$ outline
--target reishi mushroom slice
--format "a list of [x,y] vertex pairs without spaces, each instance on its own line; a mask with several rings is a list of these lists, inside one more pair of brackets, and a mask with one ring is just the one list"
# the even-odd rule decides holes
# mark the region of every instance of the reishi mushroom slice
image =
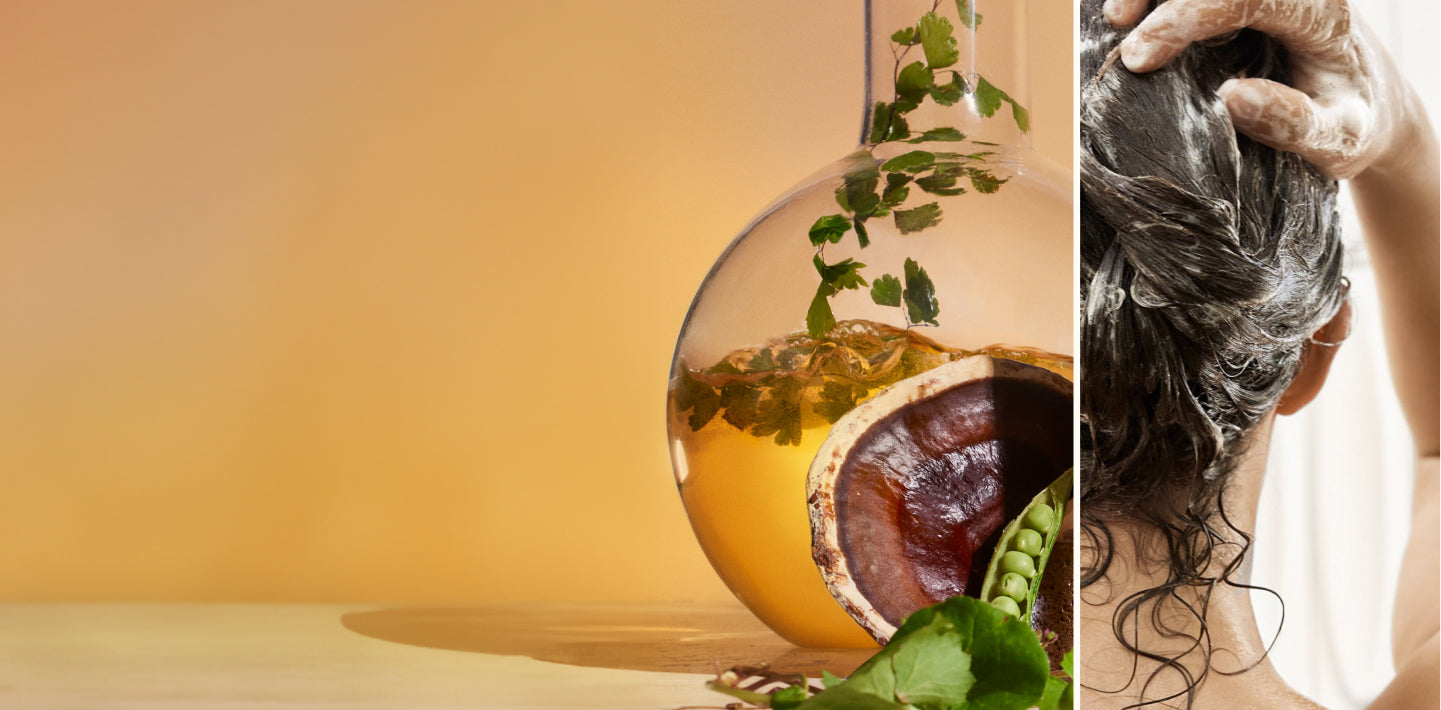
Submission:
[[959,594],[977,594],[1001,529],[1038,493],[1072,465],[1072,383],[1064,377],[1033,365],[977,354],[898,382],[849,412],[834,425],[811,465],[807,481],[813,556],[832,595],[862,627],[883,645],[909,613]]

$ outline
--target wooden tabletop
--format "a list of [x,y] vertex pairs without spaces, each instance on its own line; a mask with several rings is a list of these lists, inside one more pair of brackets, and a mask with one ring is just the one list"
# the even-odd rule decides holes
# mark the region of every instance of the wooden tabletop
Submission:
[[19,710],[231,708],[596,708],[672,710],[683,707],[723,707],[728,699],[705,689],[703,681],[731,665],[767,662],[783,671],[847,673],[874,651],[799,650],[773,634],[737,603],[601,604],[528,603],[465,606],[137,604],[0,604],[0,708]]

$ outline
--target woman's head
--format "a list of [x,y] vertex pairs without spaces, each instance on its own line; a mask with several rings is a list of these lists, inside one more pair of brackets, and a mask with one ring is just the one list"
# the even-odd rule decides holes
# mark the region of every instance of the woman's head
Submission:
[[[1162,574],[1152,586],[1114,600],[1113,631],[1122,645],[1180,675],[1185,695],[1210,671],[1211,643],[1204,614],[1216,585],[1245,586],[1236,576],[1250,539],[1227,518],[1223,501],[1231,475],[1256,429],[1282,402],[1304,361],[1325,359],[1309,342],[1345,303],[1334,183],[1293,154],[1281,153],[1237,135],[1216,89],[1233,76],[1286,80],[1284,49],[1252,30],[1191,48],[1164,68],[1144,75],[1131,74],[1113,57],[1124,33],[1103,19],[1100,0],[1083,0],[1081,15],[1081,356],[1083,568],[1083,588],[1105,578],[1118,552],[1113,527],[1123,523],[1145,563],[1159,562]],[[1131,632],[1145,620],[1167,639],[1188,638],[1195,643],[1179,653],[1152,648]],[[1180,660],[1195,651],[1203,655],[1199,664]],[[1314,384],[1313,365],[1298,385]]]
[[1082,6],[1081,225],[1083,508],[1088,519],[1136,519],[1170,525],[1180,518],[1209,519],[1250,432],[1275,408],[1298,370],[1311,335],[1328,322],[1343,303],[1339,225],[1335,212],[1336,184],[1293,154],[1281,153],[1237,135],[1215,89],[1228,78],[1243,76],[1285,80],[1283,49],[1257,32],[1246,31],[1207,46],[1197,45],[1160,71],[1137,76],[1110,58],[1124,33],[1104,20],[1098,0],[1087,0]]

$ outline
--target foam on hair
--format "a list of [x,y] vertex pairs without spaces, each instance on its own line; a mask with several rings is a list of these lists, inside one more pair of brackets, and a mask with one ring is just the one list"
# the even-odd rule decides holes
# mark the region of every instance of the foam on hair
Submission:
[[1280,152],[1238,136],[1214,90],[1229,77],[1244,76],[1285,80],[1280,46],[1248,30],[1207,46],[1195,46],[1166,68],[1144,75],[1131,74],[1118,61],[1100,71],[1124,34],[1103,20],[1099,1],[1087,1],[1082,8],[1081,231],[1083,502],[1096,515],[1125,515],[1144,509],[1154,513],[1210,498],[1229,471],[1249,432],[1275,405],[1296,372],[1307,338],[1330,319],[1341,305],[1341,250],[1335,206],[1337,185],[1294,154]]

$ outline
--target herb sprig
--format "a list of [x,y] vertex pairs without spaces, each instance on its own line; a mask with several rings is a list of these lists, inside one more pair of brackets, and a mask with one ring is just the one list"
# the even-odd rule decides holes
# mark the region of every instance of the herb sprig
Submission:
[[[894,95],[890,102],[878,101],[873,108],[868,144],[852,156],[834,197],[842,212],[819,217],[809,230],[809,240],[815,248],[814,265],[821,279],[806,314],[807,333],[819,339],[838,325],[829,300],[841,292],[869,286],[873,303],[901,309],[906,329],[917,325],[938,325],[939,306],[933,281],[924,268],[907,257],[901,277],[885,273],[870,282],[861,274],[866,265],[850,258],[834,264],[825,261],[826,245],[837,244],[854,228],[860,249],[871,244],[867,221],[890,216],[901,235],[918,233],[940,223],[944,214],[937,200],[903,209],[914,187],[932,196],[952,196],[966,193],[963,179],[978,193],[995,193],[1009,178],[998,178],[984,166],[993,151],[977,150],[969,152],[913,150],[882,161],[874,154],[881,145],[902,142],[913,144],[966,141],[966,136],[955,127],[936,127],[914,136],[905,117],[928,99],[942,106],[952,106],[970,94],[978,114],[989,119],[1005,103],[1011,104],[1013,118],[1022,132],[1029,131],[1028,110],[976,72],[966,76],[952,69],[945,78],[937,72],[955,65],[961,58],[951,22],[937,13],[942,0],[936,0],[931,9],[914,24],[890,35],[896,65],[893,73]],[[961,24],[974,32],[982,21],[968,0],[955,0]],[[903,63],[918,45],[925,59]]]
[[1036,707],[1040,710],[1070,710],[1073,706],[1073,655],[1068,650],[1061,665],[1067,677],[1051,676],[1049,662],[1038,638],[1027,623],[973,597],[958,596],[911,614],[884,648],[845,679],[824,672],[824,689],[814,693],[807,679],[799,678],[774,693],[766,694],[738,688],[723,675],[706,686],[754,705],[779,710],[1019,710]]

